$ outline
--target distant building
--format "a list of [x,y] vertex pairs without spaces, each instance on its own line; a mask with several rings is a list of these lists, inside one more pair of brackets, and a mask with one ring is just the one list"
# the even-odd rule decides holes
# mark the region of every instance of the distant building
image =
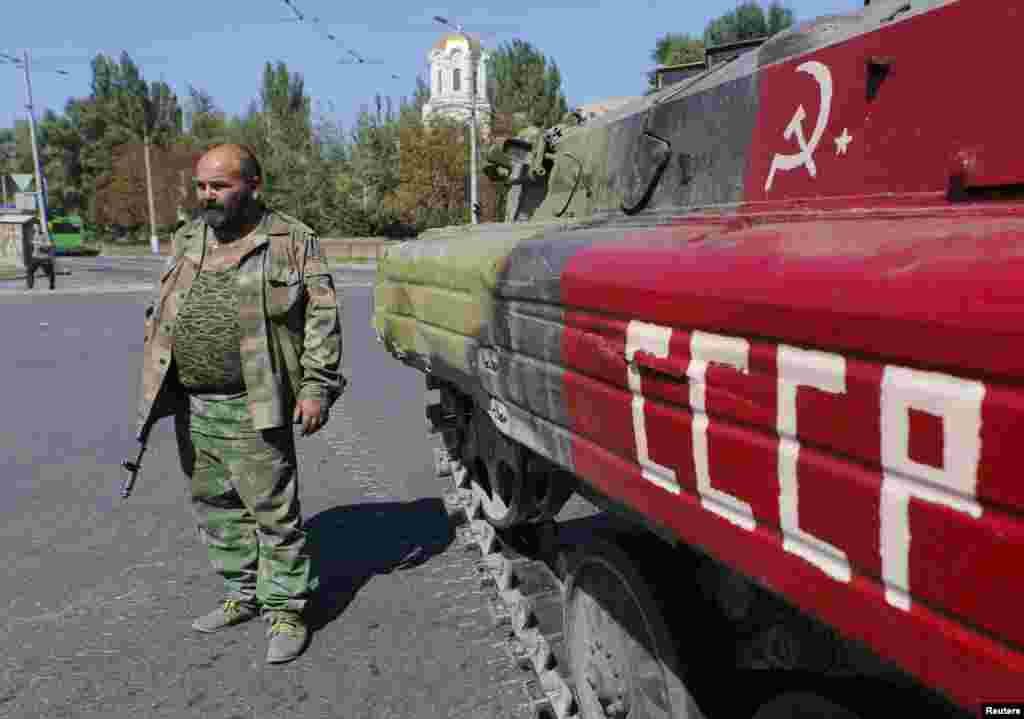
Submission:
[[770,36],[754,38],[705,48],[704,60],[682,64],[660,66],[654,70],[655,82],[657,90],[698,76],[717,66],[734,59],[762,45]]
[[[449,32],[440,38],[428,53],[430,68],[430,99],[422,109],[424,123],[429,124],[431,118],[443,115],[469,121],[474,103],[474,88],[478,124],[485,130],[489,121],[491,108],[487,96],[487,61],[490,55],[481,45],[479,40],[463,32]],[[475,74],[475,89],[473,82]]]
[[6,209],[13,209],[32,212],[36,210],[36,204],[34,174],[17,174],[0,174],[0,204]]

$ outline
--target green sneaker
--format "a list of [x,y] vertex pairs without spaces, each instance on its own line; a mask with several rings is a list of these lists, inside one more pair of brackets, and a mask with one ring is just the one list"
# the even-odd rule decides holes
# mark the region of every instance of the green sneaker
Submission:
[[268,614],[270,626],[267,632],[269,640],[266,658],[266,662],[271,664],[284,663],[292,660],[299,656],[305,649],[309,635],[308,629],[299,613],[288,611],[273,611]]
[[206,633],[211,633],[253,619],[259,615],[259,608],[253,604],[236,599],[225,599],[222,606],[195,620],[192,627],[198,631]]

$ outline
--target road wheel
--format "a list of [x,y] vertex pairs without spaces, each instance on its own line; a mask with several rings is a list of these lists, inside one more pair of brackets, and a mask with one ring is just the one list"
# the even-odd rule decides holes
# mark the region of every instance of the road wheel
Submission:
[[[695,719],[702,716],[683,682],[682,668],[662,608],[651,587],[635,567],[638,560],[606,540],[595,538],[579,550],[571,562],[569,577],[566,587],[565,628],[571,674],[582,719]],[[673,611],[687,611],[683,605]]]
[[524,510],[521,477],[504,461],[486,463],[477,461],[473,477],[473,491],[481,496],[481,510],[485,519],[497,529],[507,529],[522,524],[527,518]]
[[534,523],[544,522],[554,519],[574,493],[576,484],[574,476],[533,452],[529,452],[524,463],[524,495],[530,503],[530,521]]

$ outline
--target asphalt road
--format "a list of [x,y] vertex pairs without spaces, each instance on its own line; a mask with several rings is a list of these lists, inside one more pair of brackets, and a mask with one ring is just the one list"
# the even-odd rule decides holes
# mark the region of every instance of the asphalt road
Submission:
[[197,717],[270,719],[280,717],[511,719],[528,716],[520,673],[506,656],[478,588],[474,567],[438,498],[442,485],[433,475],[432,440],[425,434],[423,376],[391,359],[374,340],[370,324],[372,275],[363,268],[341,268],[334,274],[343,302],[345,372],[352,382],[324,431],[299,441],[301,498],[322,582],[310,649],[291,665],[265,666],[265,625],[256,621],[210,636],[190,631],[191,619],[217,605],[221,592],[190,519],[169,419],[156,426],[133,497],[120,499],[121,459],[135,456],[134,419],[142,336],[142,314],[161,262],[152,258],[63,258],[57,290],[24,290],[24,282],[0,282],[0,317],[6,338],[0,360],[4,465],[0,518],[4,579],[0,586],[0,717],[132,717]]

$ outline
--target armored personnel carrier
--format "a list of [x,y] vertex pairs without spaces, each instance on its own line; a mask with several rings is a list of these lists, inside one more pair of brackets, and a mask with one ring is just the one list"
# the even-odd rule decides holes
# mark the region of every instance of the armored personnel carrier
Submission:
[[[930,716],[987,715],[996,702],[1024,701],[1024,620],[1015,603],[1024,595],[1024,486],[1017,463],[1024,444],[1024,160],[1018,132],[1024,103],[1009,56],[1024,34],[1024,9],[1003,0],[876,0],[856,12],[806,21],[727,63],[594,118],[581,118],[507,142],[489,173],[511,183],[508,222],[439,229],[392,248],[377,269],[374,325],[387,351],[421,372],[440,398],[427,415],[442,436],[457,490],[516,635],[516,653],[537,671],[539,717],[870,716],[865,700],[888,695]],[[622,518],[631,529],[568,542],[559,535],[558,512],[574,491]],[[537,562],[551,569],[548,581],[531,580]]]

